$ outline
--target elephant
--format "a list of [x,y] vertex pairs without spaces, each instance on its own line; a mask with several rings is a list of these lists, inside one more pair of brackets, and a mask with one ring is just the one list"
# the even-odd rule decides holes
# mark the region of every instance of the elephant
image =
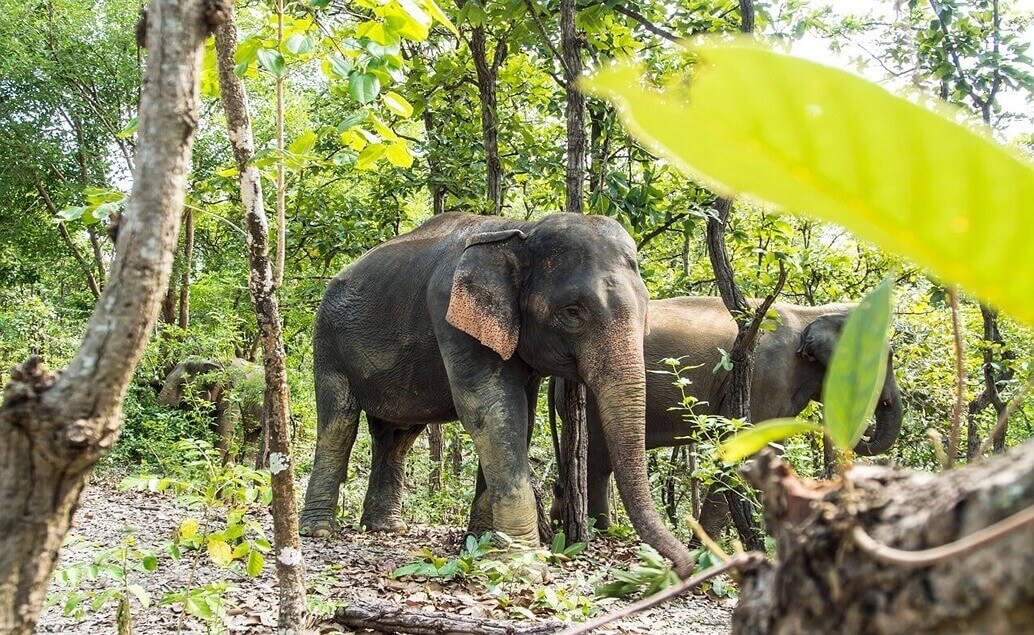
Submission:
[[638,271],[636,245],[620,222],[601,216],[559,213],[531,222],[453,212],[434,216],[418,228],[375,247],[348,266],[329,283],[315,319],[313,346],[317,417],[316,454],[301,516],[302,535],[327,536],[337,529],[337,506],[362,412],[366,415],[372,439],[372,464],[360,523],[372,530],[405,531],[401,516],[405,455],[425,425],[459,420],[472,439],[481,464],[468,528],[473,534],[489,529],[506,534],[516,546],[540,544],[528,453],[540,378],[553,375],[584,382],[595,395],[618,486],[638,534],[670,560],[683,577],[694,567],[688,549],[666,528],[652,500],[647,478],[644,436],[645,388],[642,340],[647,324],[648,293]]
[[[720,297],[678,297],[649,302],[650,332],[644,339],[644,357],[651,372],[647,372],[646,448],[670,447],[690,442],[693,431],[682,410],[672,408],[682,403],[683,394],[670,375],[671,367],[661,360],[680,359],[680,376],[692,382],[684,386],[685,394],[697,398],[693,414],[719,414],[730,374],[717,368],[722,357],[719,349],[730,350],[737,334],[737,327]],[[751,421],[797,416],[812,400],[820,401],[824,378],[833,350],[845,322],[857,304],[845,303],[809,307],[777,302],[771,307],[779,316],[778,328],[770,332],[762,331],[757,346],[751,390]],[[588,513],[600,529],[608,527],[611,519],[608,486],[611,468],[596,406],[591,395],[587,400],[587,479]],[[858,455],[871,456],[886,452],[898,438],[903,420],[902,398],[894,376],[892,356],[888,355],[886,376],[875,411],[875,422],[854,449]],[[563,507],[563,493],[558,487],[550,515],[557,520]],[[549,390],[561,391],[560,381]]]
[[[260,468],[265,452],[263,433],[263,369],[258,364],[235,358],[226,366],[216,361],[196,356],[190,356],[177,364],[165,378],[159,397],[159,402],[170,407],[180,407],[186,385],[195,382],[200,376],[203,380],[194,387],[200,398],[214,406],[213,430],[218,434],[216,446],[225,462],[229,460],[229,444],[235,428],[239,426],[243,435],[242,454],[247,448],[256,453],[256,468]],[[212,378],[203,378],[211,372]]]

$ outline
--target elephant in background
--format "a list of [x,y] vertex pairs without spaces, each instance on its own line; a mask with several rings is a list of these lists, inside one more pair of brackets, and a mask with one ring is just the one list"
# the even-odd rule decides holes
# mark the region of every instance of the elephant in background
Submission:
[[[681,297],[649,302],[650,331],[644,340],[644,356],[648,371],[646,378],[646,448],[670,447],[691,442],[695,429],[684,419],[685,411],[672,408],[682,403],[683,395],[670,373],[671,367],[661,361],[668,358],[680,359],[681,376],[692,382],[684,387],[686,395],[697,398],[693,414],[716,414],[720,412],[730,374],[720,369],[714,372],[722,357],[718,349],[730,350],[738,330],[720,297]],[[780,319],[775,331],[760,333],[751,388],[751,420],[755,422],[776,418],[797,416],[812,400],[820,402],[823,383],[832,352],[850,312],[858,305],[851,303],[833,304],[811,307],[776,302],[772,307]],[[588,511],[599,529],[607,527],[611,521],[608,487],[611,468],[595,402],[590,395],[587,401],[588,470]],[[895,380],[891,354],[885,379],[875,411],[875,422],[854,449],[859,455],[870,456],[886,452],[896,440],[902,427],[903,414],[901,394]],[[551,514],[555,520],[562,509],[563,493],[558,490]],[[558,384],[550,390],[563,390]]]
[[189,383],[200,398],[214,406],[213,430],[218,434],[216,446],[225,462],[229,460],[229,446],[235,429],[239,428],[244,436],[240,454],[236,459],[254,456],[257,468],[261,466],[265,452],[263,409],[263,397],[264,375],[260,365],[241,359],[234,359],[227,365],[197,356],[190,356],[177,364],[165,378],[159,397],[159,402],[167,406],[176,408],[181,406],[186,387]]
[[373,443],[371,470],[361,523],[371,529],[404,531],[401,515],[405,456],[426,424],[459,420],[474,442],[480,464],[469,529],[474,533],[492,529],[524,544],[539,544],[537,507],[532,486],[528,452],[539,383],[543,376],[556,375],[587,384],[598,405],[600,433],[606,437],[619,489],[639,536],[671,560],[682,577],[691,574],[694,565],[687,548],[667,530],[653,502],[647,479],[644,436],[645,370],[642,356],[648,294],[638,270],[635,243],[619,223],[607,217],[558,213],[534,222],[447,212],[369,251],[331,280],[315,319],[314,362],[318,425],[315,459],[300,520],[303,535],[325,536],[335,529],[340,490],[357,433],[361,411],[365,411]]

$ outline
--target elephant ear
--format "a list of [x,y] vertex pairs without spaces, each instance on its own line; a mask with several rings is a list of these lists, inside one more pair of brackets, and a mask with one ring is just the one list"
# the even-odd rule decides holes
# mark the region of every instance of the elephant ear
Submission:
[[482,344],[492,349],[505,360],[510,359],[516,350],[520,328],[518,282],[519,269],[513,241],[525,239],[525,234],[518,229],[475,234],[469,237],[453,277],[446,319],[449,324],[475,338]]
[[848,313],[834,313],[820,316],[808,325],[802,333],[797,351],[797,355],[809,361],[818,361],[824,365],[828,365],[837,341],[848,317]]

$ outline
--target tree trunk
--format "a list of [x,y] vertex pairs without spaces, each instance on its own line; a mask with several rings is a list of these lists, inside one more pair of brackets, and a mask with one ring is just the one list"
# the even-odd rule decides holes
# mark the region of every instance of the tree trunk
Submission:
[[[981,441],[979,425],[979,415],[989,406],[993,407],[996,415],[995,420],[1001,417],[1007,406],[998,389],[998,383],[1011,379],[1014,373],[1011,369],[1000,373],[995,367],[995,349],[1001,349],[1001,361],[1006,362],[1015,358],[1015,353],[1004,348],[1004,341],[998,328],[996,312],[984,305],[980,305],[983,324],[982,369],[984,388],[968,405],[967,437],[967,459],[971,461],[977,457]],[[1004,452],[1006,428],[993,439],[993,451],[997,454]]]
[[110,280],[95,308],[79,351],[60,377],[47,371],[39,359],[31,359],[11,373],[0,412],[0,587],[0,633],[32,634],[58,553],[93,466],[113,446],[122,424],[121,404],[133,372],[142,355],[157,315],[161,294],[169,280],[173,251],[177,240],[195,125],[200,64],[209,25],[218,22],[221,5],[194,1],[152,0],[147,9],[146,39],[154,45],[148,52],[147,72],[139,113],[139,137],[133,186],[122,225]]
[[264,419],[269,438],[269,459],[273,498],[271,507],[274,529],[274,543],[279,590],[278,632],[302,633],[305,627],[305,591],[304,570],[298,530],[298,518],[294,484],[294,458],[291,452],[289,422],[289,399],[284,346],[273,270],[269,256],[268,225],[263,204],[260,172],[253,163],[254,143],[244,85],[235,74],[236,29],[232,15],[216,32],[217,59],[222,100],[227,121],[228,132],[238,169],[238,176],[248,232],[249,288],[258,323],[265,372]]
[[[732,366],[719,414],[725,417],[750,421],[750,392],[757,338],[757,322],[764,317],[759,310],[756,315],[737,286],[725,242],[724,232],[733,207],[732,199],[719,198],[716,207],[716,215],[708,218],[706,229],[706,242],[718,289],[725,305],[736,322],[738,330],[730,355]],[[749,493],[740,488],[731,487],[726,493],[727,504],[741,540],[746,548],[763,550],[763,537],[753,518],[754,507]],[[740,0],[741,20],[740,31],[749,35],[754,29],[754,0]]]
[[590,529],[587,508],[587,454],[586,389],[584,385],[571,381],[562,382],[564,388],[559,410],[563,424],[561,431],[561,449],[563,456],[558,458],[560,477],[564,493],[563,528],[567,543],[588,542],[590,538]]
[[1000,634],[1028,632],[1034,621],[1034,525],[1029,524],[971,552],[947,558],[930,566],[913,568],[888,563],[859,548],[851,532],[856,525],[881,544],[912,551],[946,545],[1034,505],[1034,445],[1029,443],[986,462],[975,463],[936,476],[879,466],[855,465],[849,472],[850,486],[801,480],[770,452],[765,452],[749,469],[748,478],[763,491],[767,525],[773,529],[778,559],[742,576],[740,599],[733,616],[734,632],[755,635],[802,633],[910,633],[969,633]]
[[441,491],[443,484],[444,432],[442,424],[432,424],[427,427],[429,453],[429,457],[431,464],[431,468],[429,476],[428,487],[430,493]]
[[[432,198],[432,208],[434,216],[445,212],[445,206],[446,189],[443,185],[444,179],[439,162],[432,151],[429,151],[426,158],[428,165],[429,188]],[[430,96],[425,104],[422,116],[429,146],[432,142],[436,143],[435,121],[430,106]]]
[[186,210],[184,227],[183,231],[185,238],[183,269],[179,299],[179,327],[184,330],[189,330],[189,312],[191,273],[193,256],[194,236],[194,219],[192,210]]
[[503,190],[502,184],[503,174],[498,145],[497,89],[497,71],[509,51],[504,40],[498,40],[491,63],[487,58],[486,45],[487,36],[484,27],[478,26],[472,29],[469,44],[476,72],[481,108],[481,116],[486,175],[486,213],[498,216],[502,212]]
[[[564,492],[563,528],[568,542],[588,542],[590,537],[587,507],[587,434],[585,404],[585,387],[576,382],[564,381],[560,409],[564,423],[561,435],[561,457],[556,457],[562,469],[559,479]],[[564,211],[570,213],[582,213],[585,172],[586,134],[585,129],[585,97],[576,86],[582,73],[581,48],[576,27],[576,0],[561,0],[559,10],[561,53],[566,85],[566,117],[567,145]]]

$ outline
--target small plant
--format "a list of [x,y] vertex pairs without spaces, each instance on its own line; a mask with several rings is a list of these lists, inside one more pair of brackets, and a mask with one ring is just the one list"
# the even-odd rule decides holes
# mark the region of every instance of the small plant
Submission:
[[554,536],[550,549],[551,553],[547,558],[547,561],[552,564],[559,564],[571,561],[585,550],[587,545],[583,542],[577,542],[567,545],[566,537],[563,531],[559,529]]
[[[47,602],[46,607],[61,605],[64,615],[80,618],[88,613],[99,611],[110,604],[115,603],[117,632],[121,635],[132,633],[132,603],[146,610],[151,604],[151,596],[141,585],[131,582],[131,572],[150,573],[156,570],[158,563],[157,557],[152,553],[138,549],[134,536],[125,536],[119,546],[99,552],[91,563],[77,563],[60,569],[55,573],[54,581],[67,590],[52,595]],[[83,582],[89,582],[94,588],[84,588]]]
[[662,556],[654,549],[646,544],[641,544],[637,553],[640,563],[635,565],[628,571],[616,571],[614,575],[616,581],[602,585],[596,589],[596,594],[600,597],[626,597],[644,588],[644,595],[651,595],[679,581],[677,574],[669,567]]
[[[225,593],[233,588],[226,581],[219,581],[210,583],[198,588],[190,588],[165,594],[160,601],[159,605],[169,605],[180,604],[184,613],[204,620],[209,634],[221,632],[226,613],[224,598]],[[182,630],[182,619],[180,625],[177,632]]]

